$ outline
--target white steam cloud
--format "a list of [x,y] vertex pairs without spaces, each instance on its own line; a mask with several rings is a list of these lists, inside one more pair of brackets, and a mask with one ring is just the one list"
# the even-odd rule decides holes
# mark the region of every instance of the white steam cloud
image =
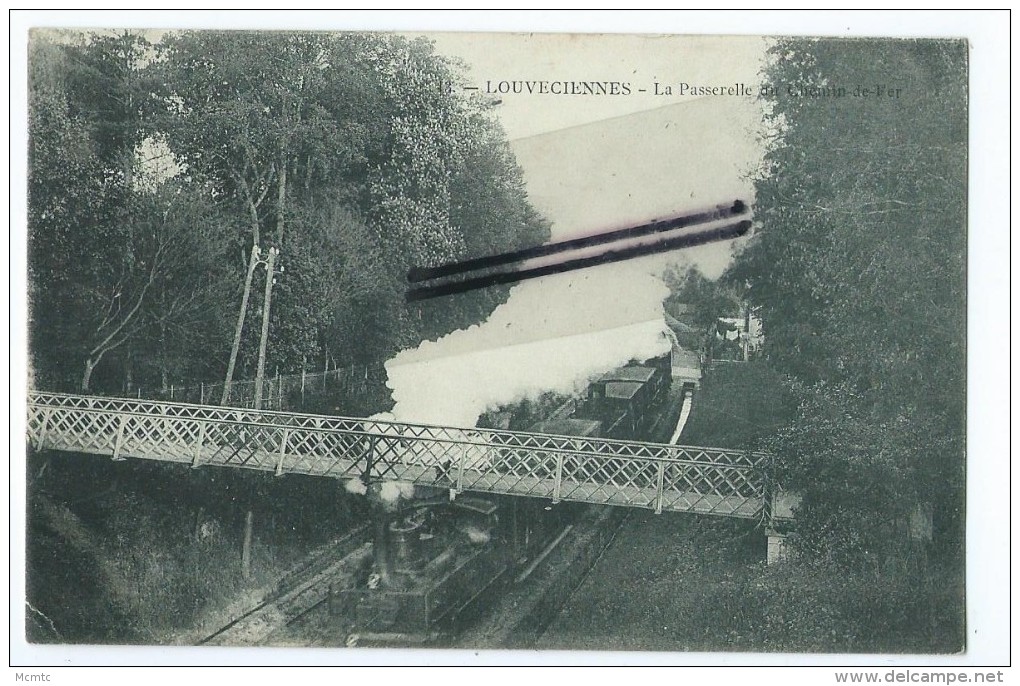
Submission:
[[354,478],[356,479],[351,479],[345,482],[344,487],[347,492],[358,495],[365,495],[367,492],[367,487],[361,479]]
[[381,484],[380,497],[387,502],[393,502],[402,497],[410,499],[414,494],[414,485],[408,482],[394,481],[386,481]]
[[484,323],[451,333],[437,341],[426,341],[416,349],[401,352],[387,363],[388,382],[395,405],[391,414],[399,421],[444,424],[466,428],[474,426],[482,412],[550,392],[569,395],[581,391],[592,378],[635,359],[644,360],[670,351],[661,304],[669,291],[659,279],[649,274],[643,259],[632,262],[546,277],[515,286],[506,303],[496,308]]

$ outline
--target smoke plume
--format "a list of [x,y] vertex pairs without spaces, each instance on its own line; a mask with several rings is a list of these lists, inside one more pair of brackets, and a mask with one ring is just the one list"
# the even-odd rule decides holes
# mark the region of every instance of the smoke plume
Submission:
[[669,351],[661,303],[669,291],[659,279],[649,274],[641,259],[631,263],[598,267],[581,272],[555,275],[514,286],[506,303],[496,308],[484,323],[451,333],[438,341],[424,341],[418,348],[401,352],[387,363],[388,383],[395,405],[391,414],[399,421],[445,424],[466,428],[474,426],[480,415],[486,411],[551,392],[567,395],[581,391],[592,378],[632,360],[644,360]]

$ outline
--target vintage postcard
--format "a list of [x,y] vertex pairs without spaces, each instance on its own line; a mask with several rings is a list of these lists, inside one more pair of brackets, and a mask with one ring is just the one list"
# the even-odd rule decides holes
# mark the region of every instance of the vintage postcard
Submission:
[[28,324],[24,598],[11,611],[32,648],[102,646],[331,648],[334,662],[358,661],[369,649],[582,651],[693,654],[916,655],[921,660],[963,658],[974,648],[968,629],[968,309],[969,43],[967,39],[304,30],[123,29],[33,28],[27,41],[27,223],[27,230]]

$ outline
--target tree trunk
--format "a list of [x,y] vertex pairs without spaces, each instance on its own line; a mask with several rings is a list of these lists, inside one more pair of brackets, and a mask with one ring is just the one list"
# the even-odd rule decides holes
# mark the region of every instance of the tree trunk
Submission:
[[90,389],[90,382],[92,374],[99,361],[98,357],[94,359],[90,357],[85,360],[83,374],[81,382],[81,393],[88,393]]
[[[161,319],[158,323],[159,339],[158,343],[159,347],[157,356],[160,374],[161,391],[165,396],[170,389],[169,384],[170,371],[169,368],[170,364],[168,358],[166,324],[165,320]],[[165,289],[161,288],[159,294],[159,305],[161,313],[166,311],[166,294]]]
[[287,180],[287,170],[285,153],[281,152],[280,157],[280,168],[278,176],[277,220],[277,247],[282,249],[285,229],[285,223]]
[[134,387],[133,372],[133,352],[131,348],[128,348],[125,354],[124,365],[124,389],[126,394],[129,395],[133,392]]

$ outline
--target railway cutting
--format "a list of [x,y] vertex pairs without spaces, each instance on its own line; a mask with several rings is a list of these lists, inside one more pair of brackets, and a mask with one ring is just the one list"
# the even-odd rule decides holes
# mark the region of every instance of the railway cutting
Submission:
[[29,438],[37,449],[187,463],[197,469],[220,467],[315,475],[345,481],[351,490],[363,489],[372,504],[372,524],[348,534],[327,557],[312,561],[279,585],[277,591],[201,641],[213,645],[252,645],[310,643],[341,645],[455,645],[465,626],[474,625],[473,638],[495,646],[522,646],[540,633],[604,549],[627,510],[636,508],[752,519],[775,526],[770,506],[775,496],[768,475],[768,454],[636,440],[646,436],[675,440],[690,409],[694,390],[691,384],[673,384],[669,356],[616,368],[592,381],[584,394],[556,408],[523,431],[454,427],[159,402],[33,392],[29,401]]

